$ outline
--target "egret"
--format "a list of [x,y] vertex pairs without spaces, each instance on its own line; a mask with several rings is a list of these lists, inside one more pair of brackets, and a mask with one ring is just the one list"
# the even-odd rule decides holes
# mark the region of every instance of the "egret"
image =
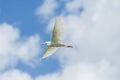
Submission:
[[73,48],[73,46],[64,44],[63,42],[62,44],[63,36],[63,28],[61,20],[61,18],[57,17],[59,18],[56,18],[53,31],[52,36],[52,37],[51,41],[47,41],[41,44],[44,44],[48,46],[44,53],[42,57],[42,59],[46,58],[51,55],[60,47]]

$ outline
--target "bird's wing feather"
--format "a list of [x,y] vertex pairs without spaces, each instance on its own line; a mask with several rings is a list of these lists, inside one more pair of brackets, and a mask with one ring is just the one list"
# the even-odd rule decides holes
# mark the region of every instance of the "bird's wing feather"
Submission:
[[55,22],[52,36],[52,42],[55,43],[61,43],[61,42],[63,38],[63,27],[62,23],[61,18],[58,17]]
[[42,57],[43,58],[45,58],[53,54],[57,49],[57,47],[53,47],[49,46],[48,47],[45,51]]

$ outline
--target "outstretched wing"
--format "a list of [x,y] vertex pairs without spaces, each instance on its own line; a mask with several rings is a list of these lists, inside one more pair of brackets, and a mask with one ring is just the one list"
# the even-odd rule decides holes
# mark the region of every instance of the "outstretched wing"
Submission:
[[57,49],[57,47],[53,47],[49,46],[48,47],[44,53],[42,57],[43,58],[45,58],[53,54]]
[[63,38],[63,27],[62,23],[61,18],[58,17],[55,22],[52,36],[52,40],[50,40],[54,43],[61,43],[61,42]]

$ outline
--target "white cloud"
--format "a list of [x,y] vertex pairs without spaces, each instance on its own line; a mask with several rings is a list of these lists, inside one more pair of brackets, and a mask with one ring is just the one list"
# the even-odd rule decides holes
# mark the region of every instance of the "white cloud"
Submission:
[[36,56],[39,51],[39,44],[40,46],[39,41],[39,37],[36,35],[34,36],[29,37],[26,41],[22,42],[24,44],[20,45],[22,44],[20,43],[18,51],[18,54],[17,54],[19,58],[23,60],[24,61],[28,61]]
[[[71,43],[76,48],[72,49],[65,49],[60,52],[60,56],[58,52],[58,54],[62,59],[60,60],[64,60],[65,57],[66,58],[67,58],[74,62],[74,60],[93,61],[91,62],[98,61],[105,58],[106,59],[114,63],[120,64],[119,61],[119,57],[120,49],[119,51],[120,41],[119,43],[120,37],[120,30],[119,32],[120,27],[118,26],[120,26],[119,22],[120,18],[120,9],[119,11],[120,6],[118,6],[114,5],[115,2],[111,0],[112,1],[105,0],[101,1],[96,1],[96,2],[93,0],[93,3],[90,2],[88,1],[84,2],[85,10],[81,16],[77,15],[73,15],[64,16],[65,36],[65,40],[67,43]],[[92,3],[96,4],[97,5],[92,5],[94,4]],[[62,61],[65,62],[67,61]],[[62,57],[64,56],[64,58]]]
[[0,80],[32,80],[32,79],[29,74],[26,73],[19,70],[12,70],[5,72],[1,74],[0,75]]
[[79,10],[82,6],[82,0],[73,0],[66,3],[66,11],[72,13],[79,13]]
[[109,63],[105,61],[101,61],[101,62],[94,64],[86,63],[84,62],[73,65],[68,66],[64,68],[62,72],[55,73],[46,75],[44,76],[40,76],[35,79],[36,80],[49,80],[47,79],[52,80],[114,80],[112,79],[117,80],[119,80],[119,75],[117,74],[119,74],[118,70],[119,68],[115,66],[114,66]]
[[[82,14],[80,15],[70,14],[66,16],[63,16],[64,22],[65,33],[65,37],[64,42],[67,42],[67,44],[70,44],[74,46],[74,48],[72,49],[65,49],[63,48],[57,51],[56,54],[57,55],[56,57],[61,61],[61,65],[63,68],[63,70],[61,72],[50,74],[44,76],[40,76],[35,80],[46,80],[50,78],[52,80],[74,80],[72,79],[79,80],[114,80],[118,80],[120,79],[119,75],[120,71],[119,66],[120,68],[120,48],[119,50],[120,44],[120,9],[120,1],[118,0],[83,0],[83,4],[84,10]],[[70,11],[72,13],[75,11],[71,9],[69,10],[69,6],[63,13],[67,12],[66,11]],[[68,6],[68,4],[73,4],[75,5],[74,1],[78,1],[76,0],[74,0],[73,3],[71,2],[65,5]],[[77,11],[79,7],[80,6],[75,6],[75,10]],[[51,28],[53,27],[49,26],[49,29],[52,30]],[[53,20],[50,21],[53,22]]]
[[51,74],[42,76],[36,77],[36,79],[34,80],[49,80],[47,79],[52,80],[60,80],[58,74],[60,73],[54,73],[56,74]]
[[39,40],[40,42],[39,38],[40,39],[38,35],[34,35],[27,38],[27,37],[23,39],[21,38],[20,33],[18,29],[13,27],[13,26],[6,23],[2,23],[1,25],[0,23],[0,71],[5,69],[5,68],[10,66],[14,66],[18,61],[19,60],[25,63],[30,64],[32,60],[36,57],[37,57],[39,50],[40,52],[39,47]]
[[47,18],[54,15],[56,13],[54,12],[58,6],[58,4],[56,0],[45,0],[43,4],[39,7],[37,8],[36,13],[38,15],[44,16],[44,18]]

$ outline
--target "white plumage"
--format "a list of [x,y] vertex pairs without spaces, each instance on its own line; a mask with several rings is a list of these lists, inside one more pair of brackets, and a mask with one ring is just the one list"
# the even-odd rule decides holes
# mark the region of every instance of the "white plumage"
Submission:
[[49,45],[48,46],[43,55],[42,58],[45,58],[53,54],[58,48],[59,47],[63,47],[72,48],[72,46],[63,44],[62,42],[63,38],[63,26],[61,20],[61,18],[56,18],[53,31],[52,37],[51,41],[44,42],[43,44]]

